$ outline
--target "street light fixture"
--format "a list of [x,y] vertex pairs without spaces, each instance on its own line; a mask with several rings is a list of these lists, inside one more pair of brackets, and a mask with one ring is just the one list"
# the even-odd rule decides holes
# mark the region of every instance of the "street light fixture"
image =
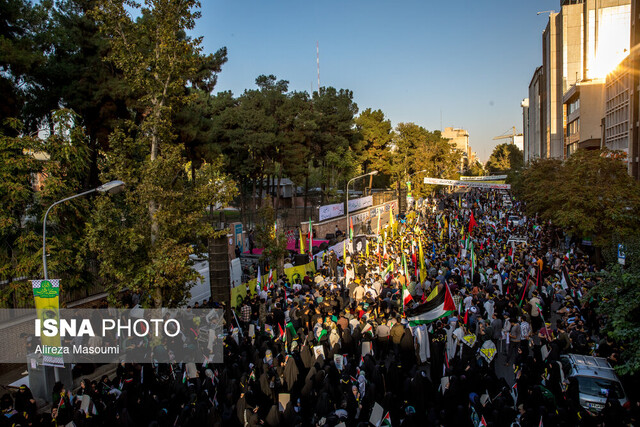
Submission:
[[346,223],[347,221],[346,228],[348,231],[349,227],[349,184],[353,181],[357,179],[369,176],[377,175],[379,171],[375,170],[366,174],[355,177],[351,179],[347,182],[346,189]]
[[53,203],[46,211],[43,222],[43,254],[42,252],[43,259],[44,279],[48,280],[47,260],[46,253],[46,229],[47,217],[52,208],[57,205],[70,200],[76,198],[95,192],[98,192],[102,194],[115,194],[123,190],[125,183],[119,180],[115,180],[104,184],[98,187],[66,198]]

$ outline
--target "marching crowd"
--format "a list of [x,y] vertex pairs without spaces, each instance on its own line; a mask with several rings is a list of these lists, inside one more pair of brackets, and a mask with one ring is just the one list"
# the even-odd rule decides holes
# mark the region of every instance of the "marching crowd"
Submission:
[[515,426],[638,425],[638,402],[621,403],[613,394],[599,411],[589,411],[581,405],[578,382],[564,375],[560,356],[571,353],[604,357],[614,366],[619,361],[620,347],[602,334],[605,320],[595,312],[595,301],[583,297],[594,284],[594,267],[579,249],[560,239],[552,227],[521,215],[519,203],[494,191],[477,191],[435,199],[390,222],[360,253],[327,253],[319,271],[295,280],[282,276],[247,299],[238,307],[224,342],[224,363],[195,365],[195,375],[186,375],[187,366],[120,364],[114,378],[103,377],[100,381],[83,381],[80,390],[70,394],[61,383],[55,387],[51,414],[37,415],[28,389],[18,391],[15,400],[6,395],[1,400],[6,425],[57,425],[192,426],[209,425],[234,426],[356,426],[361,425],[428,426]]

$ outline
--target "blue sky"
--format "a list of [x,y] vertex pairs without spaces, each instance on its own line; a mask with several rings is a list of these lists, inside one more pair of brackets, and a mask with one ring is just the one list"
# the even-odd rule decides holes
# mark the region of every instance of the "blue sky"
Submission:
[[432,1],[326,0],[202,0],[202,15],[194,33],[204,36],[204,51],[213,52],[223,45],[228,49],[228,62],[223,68],[215,91],[230,90],[237,95],[254,86],[254,79],[261,74],[273,74],[290,82],[290,90],[317,90],[316,59],[316,40],[320,49],[320,85],[351,89],[361,112],[368,107],[382,110],[394,126],[400,122],[414,122],[430,130],[439,130],[442,111],[442,126],[463,127],[469,131],[471,147],[484,162],[498,142],[491,139],[510,130],[512,125],[522,132],[522,111],[519,102],[528,95],[528,85],[535,68],[541,64],[541,35],[548,19],[546,14],[538,16],[535,12],[559,8],[560,0],[491,0],[487,1],[459,0]]

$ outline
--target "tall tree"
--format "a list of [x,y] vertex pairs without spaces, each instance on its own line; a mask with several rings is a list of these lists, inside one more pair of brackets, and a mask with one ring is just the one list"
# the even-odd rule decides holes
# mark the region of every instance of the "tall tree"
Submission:
[[628,175],[625,164],[616,158],[617,153],[605,150],[579,150],[563,162],[556,160],[537,160],[530,164],[522,173],[521,182],[515,187],[526,204],[526,208],[529,215],[539,214],[544,220],[549,220],[576,237],[593,237],[594,244],[599,248],[606,247],[611,241],[612,235],[629,236],[636,235],[640,225],[640,185]]
[[28,0],[8,0],[0,2],[0,100],[0,129],[5,136],[17,136],[18,128],[5,121],[8,118],[21,120],[25,101],[32,87],[31,78],[35,69],[43,63],[45,59],[44,52],[39,49],[40,39],[45,33],[49,4],[45,2],[34,5]]
[[389,173],[389,161],[388,150],[393,137],[392,128],[390,120],[385,119],[384,113],[380,110],[374,110],[367,108],[355,119],[356,127],[362,138],[361,157],[363,172],[366,173],[372,170],[377,170],[382,173]]
[[314,92],[312,100],[317,128],[313,136],[312,147],[312,155],[316,162],[315,166],[321,166],[321,178],[322,200],[323,204],[330,197],[336,188],[342,188],[346,182],[354,173],[357,167],[356,154],[359,150],[358,146],[360,139],[354,125],[354,118],[358,111],[357,105],[353,100],[353,92],[349,90],[322,87],[319,92]]
[[206,206],[218,203],[225,204],[233,194],[232,186],[220,171],[220,163],[204,163],[194,176],[186,158],[184,144],[176,138],[173,111],[194,100],[194,95],[186,88],[208,82],[210,90],[214,82],[215,66],[203,71],[204,65],[215,63],[213,55],[201,55],[201,38],[189,38],[185,32],[192,30],[200,14],[198,1],[146,0],[139,19],[134,22],[126,8],[138,8],[136,3],[128,1],[116,2],[105,0],[98,3],[94,13],[102,31],[110,40],[109,61],[122,71],[125,82],[136,95],[136,108],[141,114],[112,133],[110,140],[111,151],[103,174],[106,179],[117,178],[127,182],[128,188],[124,196],[114,199],[100,199],[90,234],[90,247],[99,253],[103,275],[119,288],[130,286],[153,298],[145,304],[157,306],[178,304],[183,300],[186,283],[190,282],[198,275],[190,267],[191,244],[199,239],[212,236],[214,232],[212,226],[202,222]]
[[486,165],[486,170],[491,174],[504,173],[522,168],[524,164],[524,154],[515,144],[503,143],[505,144],[500,144],[495,147]]

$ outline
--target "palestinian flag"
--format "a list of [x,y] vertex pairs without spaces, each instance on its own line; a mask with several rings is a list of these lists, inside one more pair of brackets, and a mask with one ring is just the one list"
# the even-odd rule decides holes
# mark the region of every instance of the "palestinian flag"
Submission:
[[486,427],[487,425],[486,421],[484,417],[485,416],[482,416],[479,424],[479,427]]
[[285,342],[286,342],[286,335],[281,325],[279,324],[278,324],[280,336],[279,336],[282,341]]
[[430,323],[443,317],[451,315],[456,309],[454,302],[449,289],[447,285],[445,285],[443,290],[438,292],[433,299],[429,300],[412,310],[410,310],[406,313],[410,326]]
[[403,286],[403,295],[402,293],[403,301],[403,305],[405,306],[409,304],[413,299],[406,286]]
[[381,426],[392,426],[390,416],[388,411],[387,413],[381,421],[380,427]]
[[364,333],[370,333],[372,336],[373,334],[373,329],[371,325],[372,324],[367,323],[362,330],[362,335],[366,334]]
[[349,232],[349,239],[352,240],[354,236],[353,226],[353,222],[352,217],[350,217]]
[[183,384],[186,383],[188,378],[186,368],[185,369],[183,372],[183,376],[182,381]]

